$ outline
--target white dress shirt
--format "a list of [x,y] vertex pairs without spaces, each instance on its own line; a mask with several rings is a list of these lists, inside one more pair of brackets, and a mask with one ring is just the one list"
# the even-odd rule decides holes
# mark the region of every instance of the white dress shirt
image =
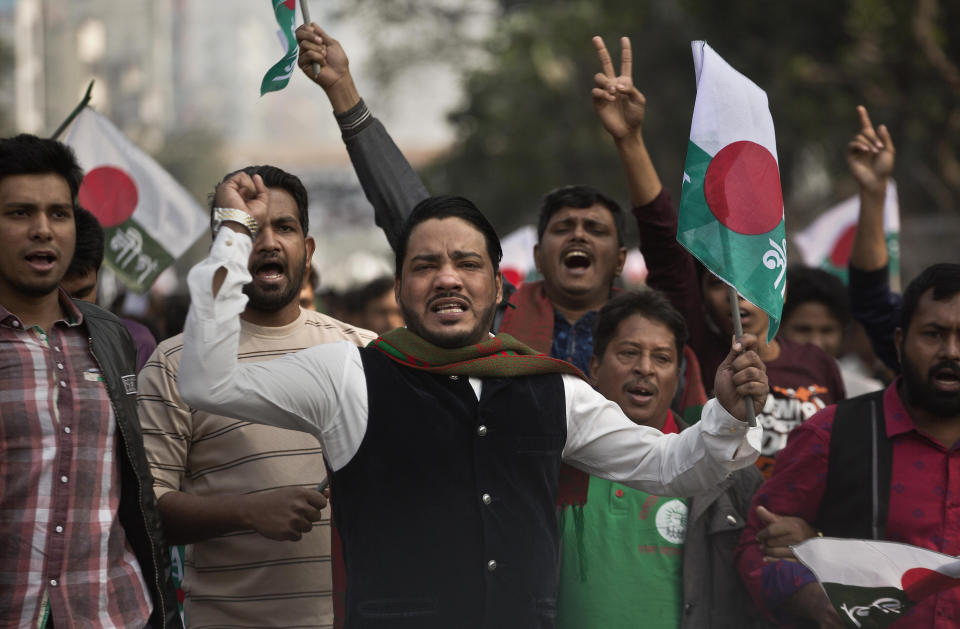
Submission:
[[[237,346],[240,327],[239,316],[247,303],[241,287],[252,280],[247,267],[252,244],[248,235],[221,228],[208,258],[195,266],[187,277],[192,301],[186,323],[178,383],[182,398],[193,407],[255,422],[308,432],[320,438],[328,463],[334,471],[343,468],[357,452],[365,434],[368,418],[366,378],[357,346],[344,342],[320,345],[268,362],[243,364],[237,363]],[[562,452],[563,460],[589,473],[658,495],[690,496],[710,488],[734,470],[751,465],[758,455],[763,429],[749,427],[732,416],[713,398],[704,407],[700,421],[679,434],[664,435],[653,428],[632,423],[616,404],[603,397],[579,377],[564,374],[563,381],[566,406],[567,439]],[[226,268],[226,276],[215,298],[212,291],[214,275],[219,268]],[[470,382],[479,399],[484,380],[470,377]]]

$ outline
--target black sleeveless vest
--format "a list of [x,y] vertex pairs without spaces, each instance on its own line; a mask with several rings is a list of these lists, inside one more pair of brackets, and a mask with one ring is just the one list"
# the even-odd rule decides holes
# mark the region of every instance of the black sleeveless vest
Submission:
[[332,474],[334,516],[342,541],[347,574],[347,625],[350,629],[553,628],[558,548],[555,505],[561,454],[566,438],[565,396],[559,374],[485,379],[479,402],[466,377],[444,376],[400,366],[376,349],[360,349],[368,391],[368,426],[359,450],[347,465]]
[[892,466],[892,443],[887,436],[883,402],[884,390],[838,402],[831,433],[825,489],[815,525],[827,536],[847,538],[884,539],[889,507]]

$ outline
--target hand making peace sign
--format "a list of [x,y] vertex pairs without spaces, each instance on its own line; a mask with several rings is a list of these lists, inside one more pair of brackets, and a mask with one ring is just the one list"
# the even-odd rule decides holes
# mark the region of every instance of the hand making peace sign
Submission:
[[592,90],[594,107],[604,127],[615,140],[621,140],[631,134],[641,132],[645,114],[645,97],[634,86],[632,79],[632,52],[630,38],[621,37],[621,63],[620,76],[616,75],[611,57],[602,38],[596,35],[592,40],[597,51],[603,71],[595,75],[595,86]]

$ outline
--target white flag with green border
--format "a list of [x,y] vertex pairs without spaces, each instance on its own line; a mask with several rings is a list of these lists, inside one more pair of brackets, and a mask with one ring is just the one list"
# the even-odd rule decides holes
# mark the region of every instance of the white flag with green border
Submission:
[[797,559],[813,572],[843,621],[850,627],[881,629],[901,618],[908,609],[925,598],[960,585],[960,562],[958,558],[907,544],[869,540],[817,537],[792,547]]
[[683,177],[677,240],[710,270],[769,316],[768,341],[774,337],[780,323],[786,280],[786,236],[774,128],[765,92],[733,68],[702,40],[692,43],[697,86],[697,92]]
[[146,292],[159,274],[183,254],[209,228],[208,212],[171,175],[127,138],[105,117],[89,108],[84,108],[72,125],[64,142],[72,147],[85,174],[78,196],[79,203],[97,217],[105,231],[105,263],[135,292]]

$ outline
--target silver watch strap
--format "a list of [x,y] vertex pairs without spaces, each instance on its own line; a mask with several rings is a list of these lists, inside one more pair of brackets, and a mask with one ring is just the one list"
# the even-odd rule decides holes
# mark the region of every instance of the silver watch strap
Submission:
[[218,232],[223,222],[228,221],[236,222],[246,227],[250,234],[251,239],[256,239],[259,227],[255,219],[248,213],[242,210],[235,208],[218,208],[213,208],[213,228],[214,236]]

